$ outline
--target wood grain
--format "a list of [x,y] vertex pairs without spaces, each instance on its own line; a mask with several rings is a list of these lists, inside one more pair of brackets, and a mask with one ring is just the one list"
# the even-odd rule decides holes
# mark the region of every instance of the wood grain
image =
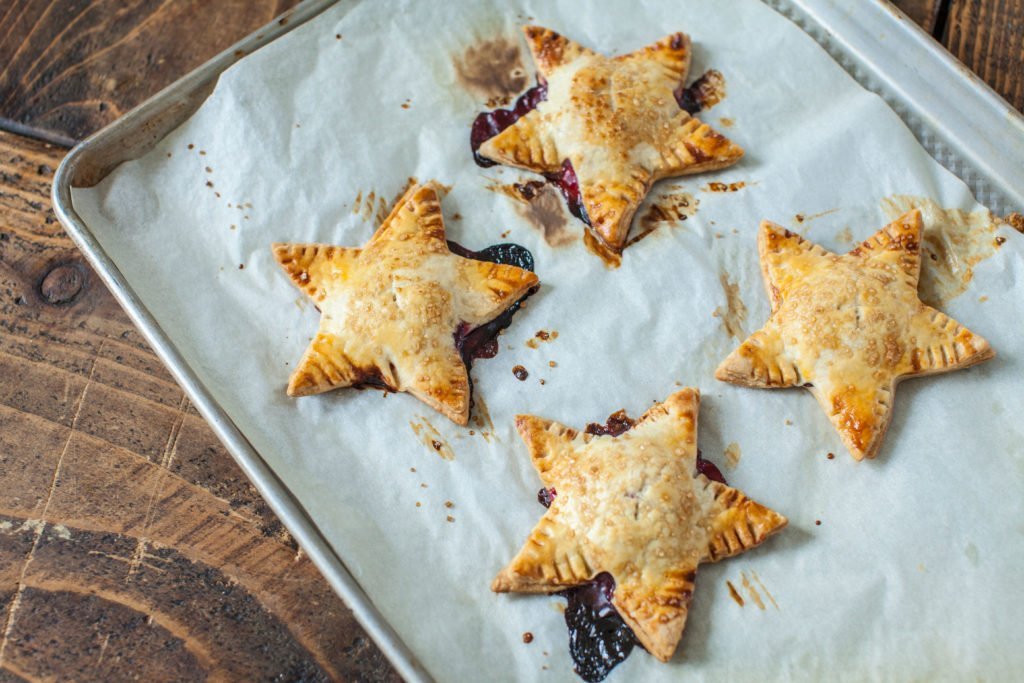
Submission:
[[945,0],[893,0],[893,3],[924,29],[927,33],[934,34],[942,5]]
[[169,679],[399,680],[338,598],[277,521],[66,236],[49,209],[49,185],[63,149],[0,132],[0,679]]
[[[399,680],[380,654],[277,521],[64,234],[49,209],[48,187],[63,150],[0,132],[0,681],[49,679],[116,680],[131,678],[168,679]],[[5,0],[0,3],[0,126],[68,144],[89,134],[291,6],[295,0]],[[1024,0],[898,0],[896,4],[1021,109],[1022,83]]]
[[0,3],[0,127],[69,145],[113,120],[154,93],[293,6],[297,0],[79,0],[5,0]]
[[967,66],[991,86],[1019,111],[1024,111],[1024,0],[951,0],[948,23],[943,40],[947,48]]

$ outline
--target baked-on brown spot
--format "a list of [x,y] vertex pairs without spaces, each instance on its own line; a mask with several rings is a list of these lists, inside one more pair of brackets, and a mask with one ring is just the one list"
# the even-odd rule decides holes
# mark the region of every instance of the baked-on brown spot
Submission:
[[747,313],[747,309],[740,296],[740,289],[738,284],[730,280],[728,274],[720,273],[720,283],[726,296],[727,305],[725,311],[717,306],[712,315],[720,319],[725,330],[728,335],[738,340],[743,340],[747,335],[744,329]]
[[579,240],[579,231],[570,229],[561,198],[555,188],[547,184],[535,181],[523,184],[515,184],[518,194],[522,200],[516,204],[516,211],[533,227],[540,231],[542,236],[549,247],[562,247]]
[[376,192],[372,191],[365,195],[360,190],[354,200],[351,213],[359,216],[364,220],[382,223],[387,216],[389,207],[384,197],[377,197]]
[[481,429],[481,435],[485,440],[489,442],[494,431],[494,425],[485,402],[478,394],[474,394],[472,401],[473,402],[472,411],[472,421],[474,425]]
[[741,450],[739,444],[735,442],[731,442],[727,446],[724,452],[724,457],[726,465],[729,469],[735,469],[738,465],[742,456]]
[[[606,245],[603,240],[594,236],[591,230],[585,230],[583,236],[584,247],[593,254],[600,258],[607,268],[611,269],[615,269],[621,266],[622,257],[620,252],[615,251]],[[648,233],[644,233],[641,237],[646,235]]]
[[409,424],[415,434],[423,444],[436,453],[444,460],[455,460],[455,455],[450,446],[433,424],[424,416],[419,416],[419,422],[409,421]]
[[834,208],[829,210],[810,215],[800,214],[796,214],[794,217],[794,221],[799,224],[820,218],[838,211],[838,208]]
[[1002,222],[1013,228],[1019,232],[1024,233],[1024,215],[1015,212],[1003,217]]
[[655,230],[663,225],[681,223],[696,214],[699,206],[699,201],[690,194],[684,191],[680,185],[669,185],[643,212],[639,217],[634,227],[634,231],[626,246],[632,245],[650,234]]
[[919,291],[921,300],[936,308],[965,292],[973,276],[973,268],[986,259],[994,255],[996,250],[993,235],[1000,223],[988,209],[969,213],[959,209],[945,209],[929,198],[904,195],[895,195],[882,200],[883,211],[891,218],[914,208],[921,208],[924,220],[923,246]]
[[506,184],[493,181],[489,181],[485,188],[493,192],[504,195],[519,202],[526,202],[531,198],[536,190],[545,184],[539,181],[532,181],[521,183],[510,183]]
[[751,570],[750,574],[753,579],[761,589],[761,590],[775,608],[775,609],[779,610],[779,606],[770,592],[761,580],[756,572],[752,571]]
[[489,183],[485,188],[515,200],[516,211],[529,225],[540,233],[547,244],[552,247],[565,246],[578,240],[580,232],[571,228],[569,224],[569,219],[564,209],[564,203],[558,191],[548,184],[540,181],[526,181],[528,182],[506,184],[493,182]]
[[558,338],[558,332],[545,330],[541,329],[536,332],[533,338],[529,339],[526,343],[527,347],[535,349],[539,347],[539,343],[552,341]]
[[711,182],[705,187],[705,191],[722,193],[729,192],[735,192],[745,187],[746,183],[742,181],[727,184],[720,182]]
[[735,587],[730,581],[726,581],[727,586],[731,597],[740,607],[744,606],[745,602]]
[[760,610],[766,610],[765,605],[756,587],[751,582],[746,573],[741,571],[741,579],[743,587],[745,588],[748,594]]
[[500,37],[481,40],[468,47],[459,55],[453,56],[452,61],[458,83],[477,98],[484,101],[490,109],[508,104],[516,94],[524,90],[528,82],[528,76],[522,60],[520,42],[517,37]]

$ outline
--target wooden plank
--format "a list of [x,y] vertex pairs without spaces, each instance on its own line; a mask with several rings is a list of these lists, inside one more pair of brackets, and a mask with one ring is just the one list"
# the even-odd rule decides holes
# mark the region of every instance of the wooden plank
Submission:
[[[49,210],[48,187],[62,151],[0,133],[0,680],[55,678],[110,679],[132,677],[399,680],[383,658],[291,540],[65,236]],[[293,0],[5,0],[0,11],[0,124],[67,144],[87,135],[292,5]],[[944,34],[936,24],[949,4],[949,28],[944,35],[953,52],[1021,107],[1022,0],[915,0],[898,0],[897,4],[929,32]]]
[[1019,111],[1024,111],[1024,0],[951,0],[948,24],[943,41],[947,48]]
[[0,127],[67,144],[84,138],[227,47],[272,20],[299,0],[77,0],[6,0],[0,4]]
[[0,680],[170,678],[396,681],[400,679],[269,510],[60,228],[49,207],[49,185],[63,149],[0,131]]
[[936,26],[943,0],[893,0],[893,3],[929,33],[934,34]]

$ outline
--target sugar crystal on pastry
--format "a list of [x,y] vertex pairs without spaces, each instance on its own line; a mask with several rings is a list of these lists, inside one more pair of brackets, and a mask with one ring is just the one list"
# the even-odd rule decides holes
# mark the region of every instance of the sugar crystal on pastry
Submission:
[[410,186],[369,241],[361,249],[318,244],[274,244],[272,253],[294,282],[322,311],[319,329],[291,377],[287,389],[290,396],[305,396],[343,387],[374,386],[409,393],[457,423],[467,424],[472,392],[465,358],[460,352],[467,336],[513,308],[539,284],[536,274],[522,268],[453,254],[447,241],[437,192],[432,184]]
[[919,301],[918,286],[921,264],[922,213],[916,208],[895,220],[847,254],[837,255],[769,221],[762,222],[758,243],[762,273],[773,311],[766,324],[740,345],[718,366],[717,379],[760,389],[802,386],[811,390],[855,460],[876,456],[890,421],[896,384],[903,378],[952,371],[979,363],[995,356],[988,342],[941,312]]
[[645,649],[664,662],[672,656],[683,632],[698,565],[738,554],[755,546],[786,524],[786,518],[746,497],[743,493],[697,472],[697,422],[699,391],[685,388],[649,409],[633,426],[617,435],[584,433],[533,415],[518,415],[516,425],[548,495],[543,498],[551,504],[517,555],[494,579],[491,589],[500,592],[552,593],[589,583],[602,574],[609,574],[614,584],[610,601]]
[[638,51],[610,58],[588,49],[551,30],[527,25],[524,30],[546,98],[535,102],[537,106],[479,146],[480,157],[550,176],[571,169],[578,184],[581,204],[593,233],[610,249],[620,252],[626,245],[633,215],[655,180],[723,168],[736,162],[743,154],[742,149],[680,107],[675,97],[688,73],[691,56],[690,38],[678,32]]

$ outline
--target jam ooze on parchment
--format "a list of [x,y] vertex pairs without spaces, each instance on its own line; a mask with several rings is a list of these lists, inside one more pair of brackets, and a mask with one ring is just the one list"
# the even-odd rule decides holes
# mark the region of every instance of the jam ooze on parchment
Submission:
[[[547,84],[538,76],[538,83],[518,98],[511,109],[499,109],[479,114],[472,124],[470,136],[471,147],[476,163],[482,167],[491,167],[497,163],[480,155],[478,151],[481,145],[513,124],[520,118],[534,109],[547,98]],[[589,226],[590,222],[583,205],[577,178],[570,161],[566,158],[559,172],[543,174],[547,181],[559,189],[566,201],[571,213]]]
[[[618,613],[611,601],[615,587],[614,577],[607,573],[599,573],[591,582],[555,593],[568,599],[565,618],[569,633],[569,646],[576,673],[588,683],[600,682],[640,644],[635,635]],[[609,415],[604,424],[591,423],[585,428],[586,433],[599,436],[605,435],[618,437],[637,424],[623,409]],[[696,465],[696,472],[723,484],[727,483],[719,468],[713,462],[703,459],[698,450]],[[544,487],[538,491],[537,501],[548,509],[557,497],[556,489]]]
[[[575,670],[587,682],[603,681],[615,666],[626,659],[638,642],[632,631],[621,618],[611,601],[615,585],[614,577],[607,573],[600,573],[590,582],[555,594],[566,598],[568,602],[564,615],[569,634],[569,646]],[[551,505],[557,495],[555,488],[541,488],[537,494],[538,502],[547,508]]]
[[604,424],[594,423],[589,423],[585,429],[585,433],[595,435],[609,435],[614,437],[618,436],[632,428],[637,423],[626,412],[623,408],[609,416]]
[[564,614],[569,633],[569,646],[576,673],[588,683],[600,681],[607,677],[614,667],[626,659],[639,642],[631,629],[625,623],[611,602],[615,586],[614,578],[609,573],[600,573],[589,583],[558,593],[567,598],[568,603]]
[[[468,368],[477,358],[493,358],[499,350],[498,335],[511,324],[512,319],[523,303],[533,292],[533,290],[493,320],[475,328],[464,322],[460,324],[455,333],[455,344]],[[514,243],[496,244],[479,251],[472,251],[455,242],[447,240],[448,247],[451,252],[462,257],[504,265],[512,265],[533,272],[535,265],[532,253],[526,248]]]
[[721,73],[713,69],[707,71],[685,88],[680,88],[674,93],[679,107],[694,116],[702,111],[713,107],[725,97],[725,79]]
[[475,161],[480,167],[490,167],[498,163],[485,158],[478,153],[479,147],[489,139],[497,135],[534,109],[539,103],[547,99],[547,84],[542,78],[538,77],[537,84],[530,88],[517,99],[512,108],[508,109],[497,109],[479,114],[473,122],[470,134],[470,142]]
[[[489,139],[497,135],[534,109],[547,98],[547,83],[538,75],[537,84],[523,93],[510,109],[497,109],[481,113],[474,119],[470,133],[470,143],[475,162],[482,167],[491,167],[498,163],[479,155],[479,147]],[[674,93],[679,107],[693,115],[718,103],[724,96],[724,78],[719,71],[709,70],[686,88],[681,88]],[[592,225],[583,204],[577,177],[570,161],[566,158],[559,172],[543,174],[547,182],[558,188],[565,199],[571,214],[588,226]],[[522,186],[527,189],[529,183]]]

